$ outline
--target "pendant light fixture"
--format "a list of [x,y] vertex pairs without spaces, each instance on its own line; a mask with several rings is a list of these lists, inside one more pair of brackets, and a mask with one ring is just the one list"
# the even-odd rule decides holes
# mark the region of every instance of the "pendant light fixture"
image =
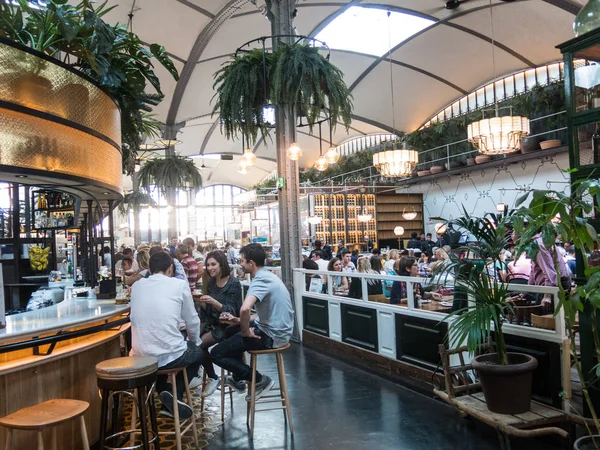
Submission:
[[[239,173],[244,175],[248,173],[248,169],[251,164],[248,164],[244,157],[245,155],[245,151],[242,155],[242,156],[241,160],[237,167],[238,174]],[[245,147],[244,142],[244,136],[242,133],[242,149]]]
[[[401,148],[397,148],[397,144],[394,142],[391,150],[382,151],[373,155],[373,164],[383,177],[396,178],[409,176],[416,166],[418,162],[418,154],[416,151],[407,149],[405,143]],[[391,101],[393,125],[393,134],[396,135],[395,111],[394,89],[393,74],[391,37],[390,11],[387,12],[388,20],[389,65],[390,71]]]
[[325,158],[328,164],[333,164],[337,163],[340,157],[339,153],[337,152],[335,147],[333,145],[332,137],[331,116],[329,119],[329,131],[330,135],[329,140],[329,147],[326,153],[325,154]]
[[309,216],[307,220],[311,225],[317,225],[321,223],[322,222],[322,218],[320,216],[316,216]]
[[490,16],[492,56],[493,76],[494,83],[493,84],[495,111],[496,117],[481,120],[472,123],[467,126],[468,139],[472,144],[480,153],[488,155],[499,155],[512,153],[520,150],[522,141],[530,133],[530,124],[528,118],[519,116],[508,116],[498,117],[498,104],[496,94],[496,81],[495,46],[493,20],[493,13],[492,0],[489,5]]
[[363,210],[361,214],[358,214],[357,218],[360,222],[364,222],[364,223],[368,222],[373,218],[372,214],[367,213],[363,206]]
[[319,171],[325,171],[328,167],[328,163],[322,152],[322,124],[323,123],[319,122],[319,139],[320,155],[315,164],[315,169]]
[[417,213],[416,209],[412,206],[408,206],[403,209],[402,216],[405,220],[413,220],[417,217]]
[[[245,162],[247,167],[250,167],[254,165],[257,159],[256,155],[253,153],[252,149],[248,146],[244,151],[244,153],[242,157],[242,161]],[[242,133],[242,147],[244,147],[244,136]]]

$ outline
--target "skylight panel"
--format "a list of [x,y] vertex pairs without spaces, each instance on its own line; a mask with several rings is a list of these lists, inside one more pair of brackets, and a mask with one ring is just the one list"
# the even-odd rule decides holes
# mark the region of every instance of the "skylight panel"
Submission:
[[[434,21],[413,15],[399,12],[391,12],[390,18],[387,17],[388,10],[384,9],[353,6],[338,16],[317,35],[316,39],[323,41],[332,49],[346,50],[373,55],[380,57],[388,52],[390,45],[390,37],[392,48],[422,30],[433,24]],[[390,36],[388,36],[388,22],[390,30]]]

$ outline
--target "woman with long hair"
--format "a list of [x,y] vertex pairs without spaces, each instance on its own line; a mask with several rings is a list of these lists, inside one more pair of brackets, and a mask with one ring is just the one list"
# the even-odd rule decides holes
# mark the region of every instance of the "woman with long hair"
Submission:
[[[357,263],[357,269],[358,273],[377,275],[381,274],[373,270],[370,262],[369,257],[363,256],[358,258]],[[383,293],[383,290],[381,280],[377,279],[373,279],[369,278],[367,282],[368,295],[379,295]],[[359,299],[362,298],[362,284],[361,279],[355,278],[351,283],[348,297],[355,298]]]
[[[412,257],[403,257],[397,265],[396,275],[408,277],[418,277],[418,264],[416,258]],[[394,281],[392,287],[390,298],[390,304],[400,304],[402,299],[406,299],[408,290],[406,281]],[[417,282],[412,283],[414,297],[416,301],[420,300],[422,298],[432,298],[437,300],[441,300],[441,295],[436,293],[425,293],[421,284]]]
[[214,345],[226,339],[226,329],[229,325],[222,323],[219,318],[222,313],[227,313],[239,318],[242,301],[242,288],[240,282],[231,274],[231,270],[224,253],[220,251],[212,251],[206,255],[205,264],[205,271],[209,277],[206,289],[206,294],[195,298],[199,306],[198,311],[201,322],[201,348],[204,354],[203,365],[207,378],[202,394],[203,398],[210,395],[219,387],[220,379],[216,374],[208,349]]
[[[332,276],[324,275],[324,281],[325,287],[331,278],[333,285],[333,291],[348,291],[348,284],[347,277],[342,275],[336,276]],[[335,257],[330,260],[328,264],[327,270],[334,272],[342,272],[342,262],[339,258]],[[326,293],[328,288],[324,287]]]

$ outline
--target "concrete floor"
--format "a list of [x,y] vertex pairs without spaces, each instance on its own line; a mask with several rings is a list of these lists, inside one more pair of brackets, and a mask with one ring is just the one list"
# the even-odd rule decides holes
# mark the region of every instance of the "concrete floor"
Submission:
[[[500,448],[495,432],[489,427],[461,417],[450,407],[428,395],[412,391],[396,383],[300,345],[294,345],[284,356],[295,433],[292,439],[283,418],[282,410],[257,413],[253,443],[249,440],[246,424],[246,404],[242,395],[234,395],[233,412],[227,403],[225,423],[222,428],[213,431],[207,449],[256,449],[267,450],[286,449],[309,450],[337,449],[350,450],[356,449],[449,450],[490,450]],[[512,449],[534,450],[551,449],[563,442],[512,439]],[[259,369],[276,378],[276,366],[274,357],[259,357]],[[211,401],[218,401],[220,396],[218,391]]]

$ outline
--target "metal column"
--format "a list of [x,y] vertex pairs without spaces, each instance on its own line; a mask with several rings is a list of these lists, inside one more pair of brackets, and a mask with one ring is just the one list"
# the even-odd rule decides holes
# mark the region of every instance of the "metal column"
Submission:
[[[279,176],[285,180],[284,186],[279,188],[280,239],[281,271],[282,279],[294,299],[293,280],[293,268],[301,267],[301,244],[299,210],[299,175],[297,162],[287,159],[287,150],[296,137],[296,117],[292,109],[288,107],[275,107],[276,121],[277,169]],[[294,35],[293,21],[297,0],[265,0],[268,11],[267,16],[271,23],[271,29],[272,35]],[[274,51],[281,43],[288,43],[293,42],[293,38],[273,38]],[[297,338],[299,330],[294,330]]]

